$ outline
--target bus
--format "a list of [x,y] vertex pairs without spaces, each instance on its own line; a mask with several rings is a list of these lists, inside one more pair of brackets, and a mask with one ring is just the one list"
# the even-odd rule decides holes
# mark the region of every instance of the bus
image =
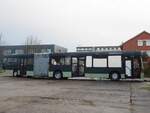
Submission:
[[25,54],[19,55],[11,55],[5,56],[3,64],[3,68],[5,69],[12,70],[13,72],[13,76],[30,76],[28,75],[35,77],[45,77],[47,78],[52,77],[55,79],[61,79],[65,77],[69,78],[76,77],[89,77],[93,78],[95,77],[100,78],[104,78],[112,80],[129,79],[139,79],[143,78],[143,65],[142,58],[143,56],[141,52],[135,52],[115,51],[110,51],[106,52],[105,51],[101,52],[83,52],[79,53],[79,52],[58,53],[53,53],[49,54],[45,53]]

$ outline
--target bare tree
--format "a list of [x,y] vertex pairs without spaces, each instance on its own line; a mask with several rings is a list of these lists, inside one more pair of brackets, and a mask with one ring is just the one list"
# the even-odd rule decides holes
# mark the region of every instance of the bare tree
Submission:
[[41,41],[41,40],[38,39],[38,38],[31,35],[32,36],[28,36],[25,41],[25,45],[40,45]]
[[[2,68],[3,56],[2,52],[3,54],[3,50],[0,46],[0,68]],[[2,33],[0,33],[0,45],[1,47],[4,43],[2,39]]]
[[38,45],[42,44],[41,43],[41,42],[38,38],[31,35],[32,36],[28,36],[25,41],[25,46],[26,44],[25,48],[25,52],[26,54],[38,52]]
[[0,36],[0,46],[7,44],[3,39],[3,35],[1,31]]

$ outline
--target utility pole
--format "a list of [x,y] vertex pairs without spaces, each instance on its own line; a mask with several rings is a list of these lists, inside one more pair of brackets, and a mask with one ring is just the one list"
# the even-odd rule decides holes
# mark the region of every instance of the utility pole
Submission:
[[[2,51],[0,47],[0,69],[2,68],[2,58],[1,55],[2,57],[2,52],[1,51]],[[2,33],[0,33],[0,46],[2,46]]]
[[133,105],[133,94],[132,83],[130,81],[129,85],[130,95],[130,99],[129,100],[131,105]]
[[2,33],[0,33],[0,47],[2,44]]

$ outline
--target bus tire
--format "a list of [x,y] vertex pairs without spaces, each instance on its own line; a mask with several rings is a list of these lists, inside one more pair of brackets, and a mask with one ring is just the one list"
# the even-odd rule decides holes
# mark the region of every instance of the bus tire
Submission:
[[111,72],[110,74],[110,78],[112,81],[116,81],[120,80],[120,74],[117,72]]
[[63,77],[63,76],[62,72],[58,70],[59,71],[55,71],[53,74],[53,78],[57,80],[64,78]]

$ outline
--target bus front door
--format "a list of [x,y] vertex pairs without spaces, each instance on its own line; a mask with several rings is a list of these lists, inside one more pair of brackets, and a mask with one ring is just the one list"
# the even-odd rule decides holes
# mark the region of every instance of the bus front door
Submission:
[[72,77],[83,77],[85,75],[85,71],[84,73],[85,69],[85,57],[72,57]]
[[125,73],[127,78],[131,78],[132,76],[132,64],[131,60],[126,60],[125,63]]
[[140,59],[139,59],[133,58],[135,59],[129,59],[125,61],[125,72],[127,73],[125,73],[127,78],[140,78],[141,72],[141,70]]

